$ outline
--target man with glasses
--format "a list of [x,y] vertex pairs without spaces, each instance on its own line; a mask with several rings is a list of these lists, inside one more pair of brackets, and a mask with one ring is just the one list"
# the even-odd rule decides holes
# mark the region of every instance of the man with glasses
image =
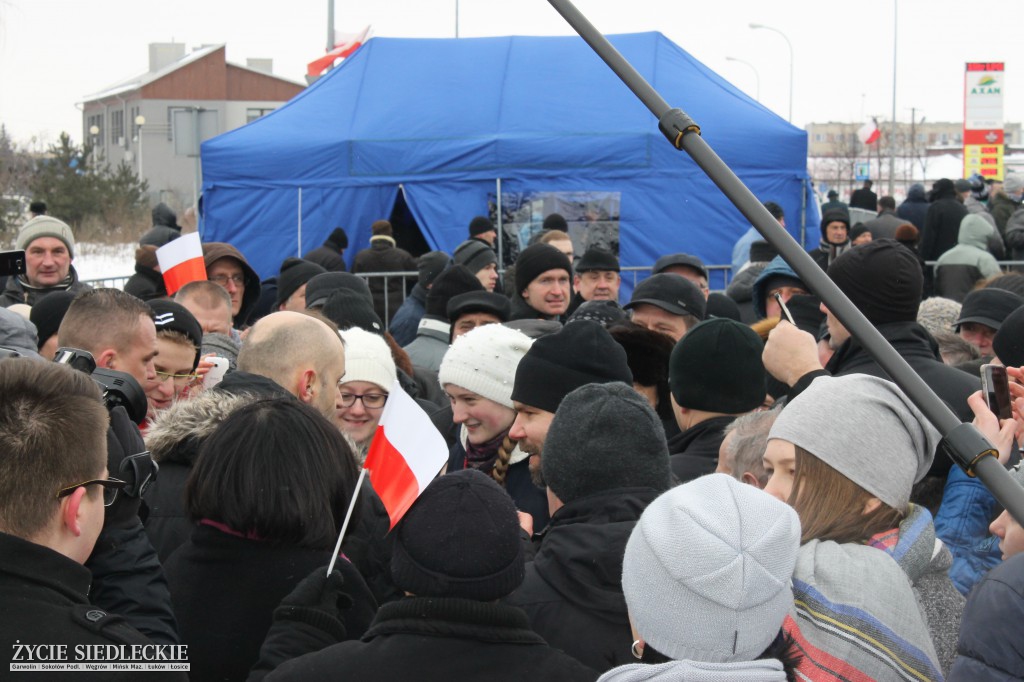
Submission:
[[[154,643],[119,616],[112,615],[90,601],[89,588],[93,577],[83,564],[89,559],[105,524],[105,505],[113,502],[124,483],[107,476],[107,412],[102,403],[99,390],[90,377],[67,366],[20,358],[0,361],[0,471],[0,603],[4,606],[0,623],[0,641],[6,642],[0,668],[7,671],[14,660],[27,660],[26,647],[44,645],[52,652],[56,644],[67,647],[64,660],[73,661],[75,645],[146,644]],[[113,675],[100,672],[100,680]]]
[[222,287],[230,294],[234,327],[240,330],[244,327],[260,296],[260,282],[257,274],[248,263],[240,251],[230,244],[219,242],[203,243],[204,260],[208,279]]

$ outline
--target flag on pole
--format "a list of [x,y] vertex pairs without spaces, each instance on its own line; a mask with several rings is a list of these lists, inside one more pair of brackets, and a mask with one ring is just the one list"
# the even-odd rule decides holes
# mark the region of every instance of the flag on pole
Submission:
[[307,76],[318,76],[335,66],[335,62],[346,58],[358,49],[367,39],[371,28],[368,24],[361,32],[354,34],[341,34],[341,39],[335,44],[334,48],[321,57],[307,64]]
[[402,388],[396,379],[392,387],[364,463],[373,486],[388,512],[392,529],[416,499],[447,462],[449,454],[447,444],[426,413]]
[[200,237],[198,233],[190,233],[174,240],[156,250],[156,254],[163,277],[168,295],[173,295],[176,291],[189,282],[200,280],[206,280],[207,276]]
[[858,137],[863,144],[869,145],[877,141],[880,137],[881,133],[878,127],[876,118],[871,120],[871,121],[864,124],[858,131]]

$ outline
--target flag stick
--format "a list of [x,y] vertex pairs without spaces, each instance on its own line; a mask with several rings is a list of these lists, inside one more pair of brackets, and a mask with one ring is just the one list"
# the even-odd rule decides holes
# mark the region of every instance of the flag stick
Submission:
[[343,522],[335,548],[334,552],[327,570],[327,576],[329,576],[333,570],[340,552],[343,539],[348,526],[355,506],[359,498],[360,487],[366,475],[367,469],[361,468],[360,473],[355,486],[350,503]]

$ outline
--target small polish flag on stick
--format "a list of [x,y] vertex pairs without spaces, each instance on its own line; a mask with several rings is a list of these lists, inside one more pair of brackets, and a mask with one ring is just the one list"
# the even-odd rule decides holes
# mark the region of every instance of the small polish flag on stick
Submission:
[[207,276],[199,233],[190,233],[172,241],[158,249],[156,253],[163,277],[168,295],[172,295],[183,286],[193,281],[206,280]]
[[364,477],[368,472],[371,483],[387,510],[393,528],[447,462],[449,455],[447,444],[426,413],[402,388],[397,379],[392,386],[352,497],[328,571],[329,576],[339,552]]
[[877,120],[873,119],[871,121],[864,124],[858,131],[858,137],[863,144],[868,145],[872,144],[880,138],[881,133],[877,124]]

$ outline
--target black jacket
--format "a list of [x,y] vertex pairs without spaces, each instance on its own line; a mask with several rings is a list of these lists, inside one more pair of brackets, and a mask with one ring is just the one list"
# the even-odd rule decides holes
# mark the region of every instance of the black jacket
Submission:
[[[416,259],[405,250],[397,247],[389,239],[379,238],[371,239],[371,246],[357,253],[353,262],[352,273],[402,272],[417,271]],[[404,282],[401,276],[387,278],[386,287],[384,277],[371,278],[368,283],[374,302],[374,308],[380,318],[388,324],[404,301]]]
[[[153,643],[120,617],[90,604],[88,596],[91,577],[89,570],[71,559],[48,548],[5,533],[0,533],[0,648],[3,652],[0,662],[4,677],[9,673],[11,661],[17,656],[16,643],[26,644],[67,645],[67,661],[75,661],[75,645],[145,645]],[[127,680],[124,672],[91,672],[86,677],[97,680]],[[157,679],[188,680],[188,675],[182,671],[157,674]]]
[[858,208],[871,211],[877,211],[877,194],[869,189],[861,187],[853,191],[850,198],[849,207],[854,208]]
[[124,291],[145,301],[168,296],[162,273],[142,265],[136,264],[134,274],[125,282]]
[[921,233],[921,238],[919,248],[920,255],[927,261],[937,260],[942,254],[957,245],[961,221],[968,213],[965,206],[954,197],[947,196],[933,201],[926,215],[924,228]]
[[[468,680],[486,680],[496,682],[593,681],[599,674],[549,645],[531,629],[522,611],[503,604],[479,602],[456,598],[411,597],[381,607],[361,641],[347,641],[288,661],[264,678],[261,671],[254,672],[250,680],[315,682],[319,680],[342,679],[389,682],[460,682]],[[575,633],[585,639],[587,633]]]
[[528,615],[531,627],[551,645],[571,655],[589,667],[604,672],[616,666],[635,661],[629,652],[632,639],[621,583],[622,564],[626,541],[645,507],[658,496],[659,492],[648,488],[624,488],[588,496],[569,502],[553,515],[533,561],[527,565],[526,577],[521,587],[506,599],[507,603],[522,608]]
[[1024,679],[1024,658],[1020,651],[1018,624],[1024,623],[1024,555],[1017,554],[993,569],[971,591],[963,611],[956,658],[946,678],[948,682],[999,682]]
[[734,420],[736,416],[719,416],[705,420],[687,429],[676,436],[668,443],[672,471],[681,484],[715,471],[719,455],[719,450],[724,437],[724,429]]
[[905,201],[901,203],[897,210],[897,216],[914,225],[919,231],[924,229],[925,219],[929,206],[928,199],[923,185],[916,183],[909,188]]
[[328,272],[346,272],[346,265],[337,246],[328,241],[304,255],[303,259],[320,265],[325,268]]

